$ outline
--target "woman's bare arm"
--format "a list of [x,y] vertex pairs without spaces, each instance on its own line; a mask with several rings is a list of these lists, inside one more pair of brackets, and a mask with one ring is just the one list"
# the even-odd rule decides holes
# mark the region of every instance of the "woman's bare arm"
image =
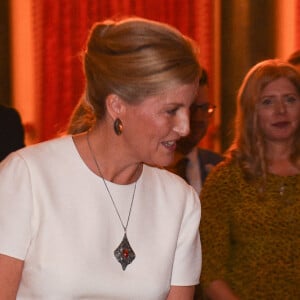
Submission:
[[206,288],[205,292],[209,299],[214,300],[239,300],[239,297],[234,294],[232,290],[226,282],[222,280],[216,280],[212,282],[211,282],[207,289]]
[[195,287],[193,286],[171,286],[170,291],[166,300],[193,300],[195,289]]
[[11,300],[15,300],[16,298],[17,293],[22,273],[24,262],[21,260],[8,256],[0,254],[0,299]]

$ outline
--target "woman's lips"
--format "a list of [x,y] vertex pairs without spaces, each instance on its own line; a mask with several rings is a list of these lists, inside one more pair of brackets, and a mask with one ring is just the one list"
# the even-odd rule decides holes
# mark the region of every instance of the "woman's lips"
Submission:
[[175,151],[176,149],[176,141],[172,140],[174,141],[170,141],[162,142],[162,143],[164,146],[165,147],[169,150],[171,151]]
[[290,123],[291,122],[286,121],[282,121],[280,122],[272,123],[272,126],[279,128],[283,128],[288,126]]

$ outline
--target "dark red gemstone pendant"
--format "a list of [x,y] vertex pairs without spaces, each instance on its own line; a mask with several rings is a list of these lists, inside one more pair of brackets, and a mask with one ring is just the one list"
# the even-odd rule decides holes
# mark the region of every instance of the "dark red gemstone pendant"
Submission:
[[125,233],[122,241],[119,246],[118,246],[114,252],[114,254],[116,258],[121,265],[123,270],[125,270],[128,264],[130,264],[135,258],[135,254],[128,241],[126,233]]

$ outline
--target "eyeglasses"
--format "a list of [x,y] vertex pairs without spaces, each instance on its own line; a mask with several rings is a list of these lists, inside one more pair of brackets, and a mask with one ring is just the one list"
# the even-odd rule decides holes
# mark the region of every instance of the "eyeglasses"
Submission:
[[191,105],[190,109],[191,115],[195,115],[199,113],[201,113],[203,115],[210,117],[214,112],[216,108],[216,105],[210,104],[212,103],[196,104],[195,103]]

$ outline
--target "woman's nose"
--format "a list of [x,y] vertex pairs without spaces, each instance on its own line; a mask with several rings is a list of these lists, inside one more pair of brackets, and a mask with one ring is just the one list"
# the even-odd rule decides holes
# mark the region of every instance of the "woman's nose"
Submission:
[[279,113],[285,113],[287,108],[286,105],[285,101],[284,99],[280,99],[277,103],[276,107],[276,111]]
[[178,115],[176,126],[175,124],[174,131],[177,132],[181,137],[186,136],[189,134],[190,130],[190,122],[189,111],[184,113],[182,113],[179,117]]

